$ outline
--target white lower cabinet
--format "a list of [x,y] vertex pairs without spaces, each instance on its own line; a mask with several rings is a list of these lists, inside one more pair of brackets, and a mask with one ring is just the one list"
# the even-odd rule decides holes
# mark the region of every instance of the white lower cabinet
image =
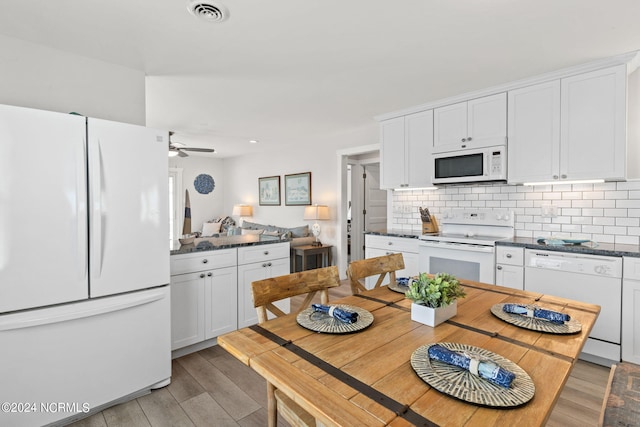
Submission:
[[[279,244],[267,245],[259,247],[238,248],[238,328],[250,326],[258,323],[257,312],[253,304],[251,285],[252,282],[278,276],[290,274],[289,243],[284,244]],[[287,313],[290,311],[289,304],[289,299],[274,304]]]
[[[181,268],[187,264],[201,271],[172,275],[170,283],[171,291],[171,300],[172,350],[180,348],[200,342],[237,329],[237,284],[236,249],[228,249],[209,253],[205,255],[199,254],[195,255],[191,254],[172,258],[173,271],[185,271]],[[209,269],[203,270],[206,265]]]
[[512,247],[496,246],[496,267],[495,284],[501,286],[524,290],[524,248],[518,247]]
[[[171,256],[171,344],[172,350],[182,349],[211,339],[228,332],[257,323],[257,314],[252,302],[251,289],[251,281],[289,274],[290,263],[289,256],[289,243],[276,243],[274,244],[250,246]],[[284,311],[289,312],[288,300],[279,305]]]
[[623,280],[622,303],[622,339],[621,348],[623,361],[640,364],[640,258],[623,257]]
[[[396,272],[396,277],[405,277],[419,275],[418,248],[419,239],[415,238],[411,238],[390,236],[365,235],[365,257],[370,258],[387,255],[395,253],[401,253],[403,257],[405,268]],[[375,284],[378,277],[371,277],[364,280],[366,287],[370,290]]]

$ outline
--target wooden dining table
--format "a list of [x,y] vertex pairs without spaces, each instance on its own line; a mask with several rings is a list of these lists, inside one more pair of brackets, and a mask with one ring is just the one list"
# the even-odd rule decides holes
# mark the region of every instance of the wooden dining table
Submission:
[[[461,426],[541,426],[545,424],[573,368],[600,311],[600,306],[556,297],[475,282],[462,281],[467,297],[458,300],[457,315],[434,328],[411,320],[411,300],[385,286],[330,302],[360,307],[374,315],[373,323],[362,331],[346,334],[317,333],[298,325],[295,313],[218,337],[218,344],[251,368],[309,412],[321,423],[328,426],[401,426],[418,425]],[[421,346],[437,342],[466,344],[488,350],[515,363],[529,375],[535,386],[533,398],[524,404],[511,408],[480,406],[450,396],[433,388],[417,375],[411,364],[412,353]],[[506,322],[492,314],[490,310],[494,304],[507,303],[532,304],[568,314],[582,325],[581,332],[570,334],[551,334],[522,328]]]

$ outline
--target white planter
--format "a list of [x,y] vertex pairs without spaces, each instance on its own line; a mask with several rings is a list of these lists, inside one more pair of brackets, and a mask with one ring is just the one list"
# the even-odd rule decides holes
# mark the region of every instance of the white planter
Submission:
[[434,327],[457,314],[457,301],[455,301],[447,306],[443,307],[433,308],[412,303],[411,308],[411,319],[418,322]]

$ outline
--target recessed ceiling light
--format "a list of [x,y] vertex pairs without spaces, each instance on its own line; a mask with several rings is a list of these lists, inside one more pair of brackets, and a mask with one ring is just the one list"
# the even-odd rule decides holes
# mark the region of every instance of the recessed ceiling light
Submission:
[[229,12],[226,7],[217,1],[203,0],[188,0],[187,5],[188,11],[193,15],[208,22],[223,22],[229,18]]
[[257,144],[258,142],[258,140],[249,140],[249,143],[253,144]]

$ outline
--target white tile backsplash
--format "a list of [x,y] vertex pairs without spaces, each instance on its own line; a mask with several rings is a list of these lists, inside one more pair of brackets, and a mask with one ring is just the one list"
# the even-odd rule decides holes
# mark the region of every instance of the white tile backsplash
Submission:
[[[555,234],[561,234],[576,238],[585,238],[604,243],[640,244],[640,180],[626,182],[610,182],[598,184],[570,184],[535,186],[518,186],[503,184],[474,184],[444,187],[434,190],[399,191],[393,193],[393,206],[388,210],[392,213],[390,223],[392,228],[421,232],[421,226],[419,207],[427,207],[437,219],[444,209],[457,208],[492,208],[512,209],[515,213],[516,236],[533,238]],[[552,218],[543,216],[543,206],[551,206],[557,208],[557,216]]]

